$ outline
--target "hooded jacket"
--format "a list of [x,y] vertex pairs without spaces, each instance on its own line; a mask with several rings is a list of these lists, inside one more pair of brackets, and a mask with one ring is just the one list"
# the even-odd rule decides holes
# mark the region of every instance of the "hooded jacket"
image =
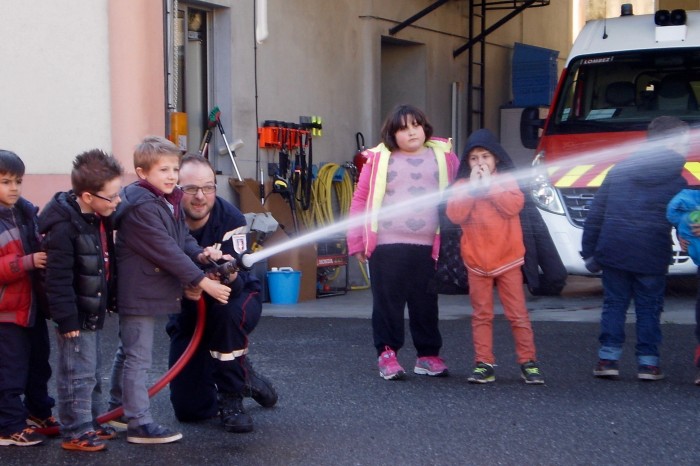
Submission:
[[489,186],[475,190],[469,188],[471,168],[465,159],[461,163],[453,190],[455,191],[447,201],[446,215],[454,223],[462,227],[461,251],[462,257],[469,271],[481,276],[496,276],[523,264],[525,251],[519,214],[524,204],[524,196],[515,178],[507,172],[514,168],[512,160],[489,130],[481,129],[472,133],[465,148],[465,155],[477,146],[486,149],[496,157],[496,169]]
[[195,263],[197,257],[203,250],[189,233],[180,210],[179,200],[181,193],[178,187],[169,197],[173,203],[169,203],[163,193],[144,181],[137,181],[123,188],[121,196],[122,200],[115,214],[117,268],[119,272],[117,281],[119,313],[125,315],[160,315],[180,312],[184,286],[199,284],[204,277],[204,273]]
[[34,266],[32,254],[39,251],[40,238],[36,221],[37,209],[32,203],[20,197],[13,208],[0,207],[0,323],[10,323],[26,327],[33,326],[37,313],[37,295],[33,291],[33,284],[38,283],[38,275]]
[[614,166],[604,180],[593,201],[585,222],[582,241],[582,254],[584,258],[593,257],[598,264],[634,273],[649,274],[666,274],[672,257],[671,225],[666,217],[667,205],[676,194],[688,186],[681,173],[686,160],[680,153],[666,149],[653,151],[647,150],[636,153]]
[[[347,234],[348,254],[351,255],[362,252],[369,258],[377,245],[378,219],[387,183],[387,168],[391,152],[381,143],[380,145],[365,152],[367,156],[351,203],[350,212],[351,216],[359,217],[364,215],[365,220],[364,224],[350,229]],[[438,166],[439,184],[441,190],[445,189],[454,178],[458,165],[458,160],[456,156],[451,150],[451,141],[440,138],[431,138],[425,145],[433,149]],[[432,258],[437,260],[439,253],[440,237],[438,229],[435,234],[432,250]]]
[[115,280],[116,270],[113,259],[105,266],[103,247],[100,236],[100,223],[104,222],[109,257],[114,258],[114,247],[112,230],[109,217],[101,218],[93,213],[82,213],[74,194],[70,192],[58,192],[49,202],[39,216],[40,233],[44,234],[43,245],[47,253],[46,284],[50,316],[57,324],[61,335],[76,330],[97,330],[103,327],[106,310],[114,310],[116,298]]
[[688,241],[688,254],[696,265],[700,266],[700,238],[694,235],[692,231],[691,224],[698,223],[696,218],[691,218],[691,213],[700,211],[700,190],[690,189],[684,189],[675,196],[670,202],[667,207],[667,218],[670,223],[677,228],[679,236]]

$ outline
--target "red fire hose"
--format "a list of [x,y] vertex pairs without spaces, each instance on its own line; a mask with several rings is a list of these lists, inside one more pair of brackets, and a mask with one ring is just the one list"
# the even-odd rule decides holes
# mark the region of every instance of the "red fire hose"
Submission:
[[[206,309],[203,297],[198,300],[196,326],[191,340],[184,352],[171,368],[148,390],[149,397],[152,397],[167,385],[182,369],[190,360],[201,340],[203,334],[206,315]],[[100,424],[105,423],[122,416],[124,411],[122,406],[117,408],[99,416],[96,421]],[[59,427],[52,427],[50,428],[37,429],[37,432],[50,436],[59,435]]]

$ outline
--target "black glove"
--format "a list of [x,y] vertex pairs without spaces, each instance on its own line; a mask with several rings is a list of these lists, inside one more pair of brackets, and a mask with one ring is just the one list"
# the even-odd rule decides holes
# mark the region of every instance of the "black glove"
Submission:
[[599,264],[598,264],[593,256],[584,259],[586,269],[590,272],[593,273],[597,273],[601,271],[601,268]]

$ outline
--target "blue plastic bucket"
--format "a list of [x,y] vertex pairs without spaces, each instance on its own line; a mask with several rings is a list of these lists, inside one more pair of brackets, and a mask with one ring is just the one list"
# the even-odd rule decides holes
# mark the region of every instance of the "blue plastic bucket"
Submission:
[[270,296],[270,302],[273,304],[287,305],[285,304],[296,304],[298,300],[301,281],[301,272],[287,267],[283,267],[276,271],[271,271],[267,272],[268,289]]

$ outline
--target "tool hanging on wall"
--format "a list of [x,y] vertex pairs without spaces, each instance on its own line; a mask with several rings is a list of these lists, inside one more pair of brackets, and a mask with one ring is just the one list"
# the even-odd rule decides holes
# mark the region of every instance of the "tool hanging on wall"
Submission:
[[359,177],[363,166],[366,161],[366,156],[364,155],[365,147],[365,142],[363,134],[361,132],[357,132],[355,136],[357,149],[353,159],[353,164],[355,168],[355,183],[359,182]]
[[[321,123],[320,117],[300,117],[300,124],[273,120],[265,120],[262,126],[258,128],[258,148],[273,149],[278,150],[278,164],[268,163],[268,176],[272,178],[272,192],[280,195],[290,203],[295,228],[298,232],[298,219],[296,205],[297,201],[301,210],[309,210],[311,205],[313,174],[313,163],[312,132],[317,131],[320,137]],[[261,199],[265,198],[263,189],[261,191]]]
[[273,192],[278,194],[289,203],[290,207],[291,215],[294,227],[295,233],[299,233],[299,227],[296,210],[294,190],[292,185],[288,181],[288,180],[276,174],[273,179],[273,185],[272,183]]
[[313,176],[313,167],[312,140],[311,131],[302,124],[299,124],[299,146],[297,156],[297,162],[295,165],[295,175],[293,182],[297,195],[297,199],[302,209],[306,211],[310,208]]
[[208,151],[209,145],[211,141],[212,136],[211,125],[211,121],[208,121],[209,127],[205,130],[199,149],[199,154],[207,158],[208,158]]
[[221,113],[217,105],[209,114],[209,121],[211,126],[212,121],[217,126],[225,144],[228,154],[230,158],[237,177],[239,181],[243,181],[235,160],[235,152],[231,148],[226,137],[223,126],[221,122]]

